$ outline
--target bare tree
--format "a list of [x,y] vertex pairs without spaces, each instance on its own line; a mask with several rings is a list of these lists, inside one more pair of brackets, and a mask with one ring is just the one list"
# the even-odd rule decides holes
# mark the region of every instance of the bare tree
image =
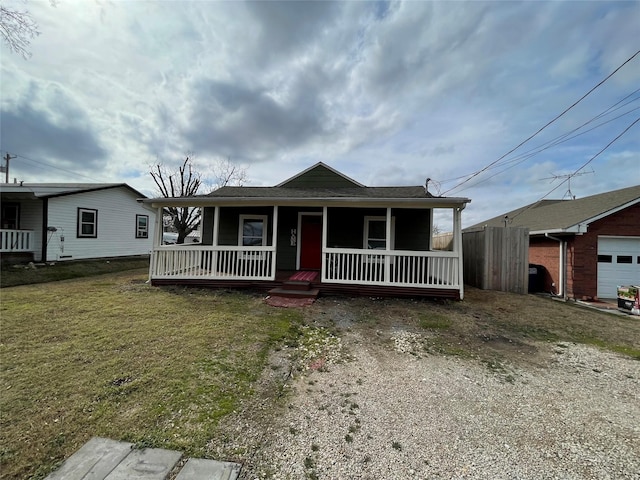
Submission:
[[219,188],[230,185],[241,186],[243,185],[247,178],[246,169],[233,164],[229,158],[218,162],[213,168],[213,172],[215,179],[215,183],[214,188]]
[[36,37],[40,34],[37,23],[33,19],[29,11],[23,10],[23,11],[0,5],[0,33],[4,41],[12,51],[26,59],[32,57],[29,48],[32,39]]
[[[150,173],[161,195],[166,198],[185,197],[196,195],[202,183],[200,173],[194,172],[192,158],[187,155],[177,172],[171,173],[162,165],[158,164],[153,167]],[[191,207],[179,207],[172,206],[164,208],[171,219],[171,223],[178,235],[177,243],[182,244],[187,236],[198,227],[200,220],[200,209]]]

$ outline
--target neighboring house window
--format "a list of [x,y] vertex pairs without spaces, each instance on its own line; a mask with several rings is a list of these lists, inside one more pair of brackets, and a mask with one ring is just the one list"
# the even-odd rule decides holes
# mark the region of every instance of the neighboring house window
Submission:
[[[386,250],[386,217],[365,216],[364,231],[364,248],[369,249]],[[391,247],[392,250],[394,246],[394,218],[392,218]]]
[[97,238],[97,218],[98,210],[92,209],[78,208],[77,231],[77,238]]
[[148,229],[149,215],[136,215],[136,238],[148,238]]
[[262,246],[266,245],[267,225],[267,215],[256,215],[252,216],[248,215],[241,215],[240,217],[239,246]]

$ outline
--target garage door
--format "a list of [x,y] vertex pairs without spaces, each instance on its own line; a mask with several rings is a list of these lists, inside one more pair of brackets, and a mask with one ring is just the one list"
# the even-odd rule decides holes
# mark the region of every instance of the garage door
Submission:
[[597,296],[601,298],[616,298],[616,289],[618,285],[640,285],[640,237],[617,238],[599,237],[598,244]]

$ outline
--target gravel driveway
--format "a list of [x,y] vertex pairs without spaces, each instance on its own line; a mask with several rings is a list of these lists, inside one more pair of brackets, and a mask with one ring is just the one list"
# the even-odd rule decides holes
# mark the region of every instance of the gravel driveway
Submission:
[[287,408],[271,416],[268,405],[255,406],[236,427],[237,437],[227,439],[237,452],[248,452],[241,478],[254,479],[640,479],[640,362],[625,356],[570,342],[534,342],[510,357],[515,361],[487,362],[476,357],[430,354],[423,347],[430,334],[392,327],[370,333],[349,325],[323,340],[325,354],[319,361],[307,363],[308,370],[288,380]]

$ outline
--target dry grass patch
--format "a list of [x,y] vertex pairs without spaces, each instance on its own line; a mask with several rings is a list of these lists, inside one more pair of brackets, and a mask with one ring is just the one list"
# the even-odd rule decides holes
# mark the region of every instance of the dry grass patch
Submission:
[[536,342],[571,342],[588,344],[627,355],[640,360],[640,318],[627,315],[617,315],[533,295],[521,295],[468,288],[463,302],[428,299],[358,298],[351,299],[331,298],[321,299],[304,313],[308,321],[334,326],[339,329],[356,331],[365,336],[369,342],[393,343],[393,332],[405,331],[425,339],[419,353],[445,354],[476,357],[488,364],[504,361],[535,361]]
[[271,348],[298,335],[299,311],[273,308],[263,304],[262,298],[245,294],[187,289],[160,289],[146,285],[144,273],[114,274],[68,281],[6,289],[1,290],[2,334],[0,372],[1,429],[0,438],[0,478],[42,478],[91,437],[95,435],[134,442],[140,445],[182,450],[189,456],[206,456],[206,443],[214,434],[220,420],[253,394],[253,385],[264,369]]

